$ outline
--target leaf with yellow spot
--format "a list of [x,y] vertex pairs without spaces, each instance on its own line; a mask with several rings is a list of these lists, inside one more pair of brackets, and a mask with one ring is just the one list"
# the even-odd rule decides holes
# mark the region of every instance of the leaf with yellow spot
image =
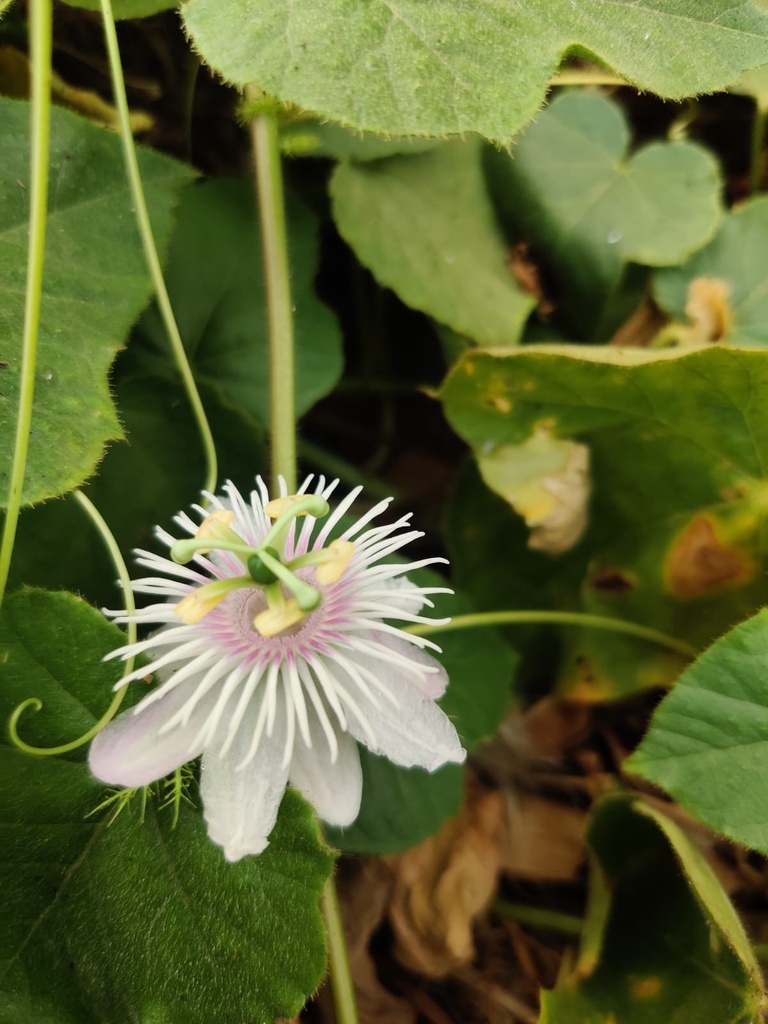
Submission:
[[[692,321],[694,331],[702,315],[711,321],[710,340],[724,340],[735,345],[750,346],[768,345],[768,218],[768,196],[749,200],[726,217],[712,241],[680,266],[666,268],[656,272],[653,286],[654,298],[664,311],[681,323]],[[713,293],[713,282],[719,282],[719,296]],[[702,310],[702,295],[710,310]],[[707,289],[703,283],[710,282]]]
[[[470,350],[459,360],[441,392],[450,423],[473,449],[485,480],[529,520],[542,494],[499,472],[508,453],[531,456],[546,436],[553,465],[568,443],[589,448],[591,485],[588,527],[578,543],[557,558],[529,550],[527,529],[507,502],[502,502],[470,475],[459,481],[449,522],[449,544],[458,583],[481,609],[565,609],[618,618],[648,626],[700,649],[768,601],[768,532],[764,529],[768,506],[768,432],[761,395],[768,391],[768,352],[710,347],[686,352],[567,346],[528,346],[523,349]],[[675,650],[602,629],[562,629],[560,649],[549,640],[545,654],[563,692],[580,700],[602,700],[649,687],[671,685],[688,660]],[[552,471],[541,455],[542,478]]]
[[[571,441],[554,438],[546,427],[536,428],[531,436],[519,445],[506,445],[487,453],[478,455],[478,466],[486,484],[509,503],[531,529],[528,547],[554,555],[563,554],[575,545],[582,536],[587,525],[587,508],[590,491],[589,468],[589,448]],[[505,405],[495,406],[503,410]]]

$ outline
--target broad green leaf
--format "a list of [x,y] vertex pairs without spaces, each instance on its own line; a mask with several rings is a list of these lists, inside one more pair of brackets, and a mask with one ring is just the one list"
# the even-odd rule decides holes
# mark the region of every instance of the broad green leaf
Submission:
[[654,284],[654,296],[659,305],[675,319],[684,321],[692,284],[697,281],[722,282],[722,295],[730,311],[725,313],[725,340],[735,345],[768,345],[768,204],[768,197],[760,197],[746,203],[728,215],[713,240],[681,267],[667,268],[656,273]]
[[[269,417],[269,362],[267,342],[266,306],[257,213],[251,189],[247,182],[221,179],[200,184],[187,192],[180,203],[166,270],[166,279],[177,320],[198,381],[218,392],[229,404],[265,424]],[[341,337],[334,317],[315,295],[314,282],[318,257],[318,229],[316,218],[299,202],[290,203],[289,236],[296,339],[296,402],[299,415],[333,388],[342,370]],[[158,312],[154,305],[144,315],[131,344],[145,350],[144,369],[176,379]]]
[[562,978],[554,991],[543,994],[540,1024],[655,1024],[663,1020],[716,1021],[721,1024],[749,1024],[758,1014],[762,992],[760,972],[737,917],[708,864],[674,823],[638,800],[622,796],[607,799],[598,808],[587,836],[598,860],[594,869],[604,875],[611,901],[606,918],[600,921],[603,936],[585,935],[581,943],[599,951],[596,963],[580,966]]
[[370,0],[362,5],[344,0],[299,0],[288,6],[268,0],[190,0],[183,8],[186,25],[204,59],[236,85],[255,82],[270,94],[352,127],[384,134],[442,135],[472,131],[505,144],[534,115],[544,96],[548,81],[564,53],[577,44],[593,52],[639,87],[672,98],[719,89],[732,83],[744,69],[768,61],[768,18],[748,2],[723,9],[722,0],[580,0],[529,0],[525,4],[479,0],[469,6],[456,0],[426,3],[421,0]]
[[697,847],[692,844],[681,827],[659,809],[639,801],[634,806],[635,810],[651,820],[661,831],[669,843],[701,908],[708,916],[732,951],[736,954],[759,992],[761,988],[762,972],[737,913],[709,863]]
[[[329,841],[348,852],[365,853],[397,852],[415,844],[435,832],[445,819],[458,811],[463,792],[463,772],[459,766],[448,765],[431,774],[421,769],[402,769],[361,749],[364,777],[363,802],[359,818],[347,829],[327,829]],[[466,748],[471,750],[494,733],[511,699],[511,685],[516,665],[515,653],[492,628],[447,631],[434,636],[442,649],[440,659],[448,672],[450,683],[440,704],[454,722]],[[462,597],[437,595],[432,598],[435,604],[434,617],[457,616],[472,610]],[[443,581],[435,574],[422,571],[411,577],[421,585],[442,585]]]
[[515,344],[535,301],[518,287],[506,262],[509,252],[488,197],[481,166],[481,150],[478,142],[451,142],[418,156],[393,158],[372,163],[340,165],[331,181],[333,212],[337,227],[363,264],[370,268],[379,282],[393,289],[403,301],[466,335],[486,344]]
[[[108,389],[107,370],[150,295],[150,282],[132,212],[119,137],[63,110],[53,108],[51,132],[51,180],[43,300],[32,431],[23,502],[30,505],[74,488],[92,473],[108,440],[120,437],[122,433]],[[6,502],[18,400],[29,209],[29,109],[26,103],[0,99],[0,121],[3,125],[3,158],[0,170],[0,275],[4,290],[0,316],[0,505]],[[155,153],[141,151],[140,166],[155,234],[162,249],[170,233],[172,207],[180,187],[190,179],[190,172],[181,165]]]
[[765,666],[768,653],[768,612],[763,610],[725,635],[701,655],[681,677],[655,713],[648,734],[627,764],[627,770],[645,777],[668,791],[687,809],[718,832],[761,851],[768,852],[768,777],[763,767],[768,751],[768,696],[765,683]]
[[[532,346],[523,350],[471,351],[461,359],[442,389],[446,412],[454,428],[480,455],[523,442],[544,427],[556,438],[574,440],[590,449],[592,486],[588,529],[580,543],[559,561],[524,550],[519,521],[496,500],[492,516],[485,518],[480,499],[451,525],[459,585],[468,586],[462,563],[475,579],[468,592],[482,608],[493,607],[484,591],[492,592],[498,608],[560,608],[611,616],[652,627],[701,648],[766,601],[765,503],[768,444],[760,396],[768,384],[768,353],[713,347],[684,355],[572,346]],[[566,631],[560,688],[584,699],[604,699],[647,686],[671,684],[685,659],[662,646],[600,630]]]
[[[125,353],[117,359],[115,398],[127,439],[111,446],[85,491],[108,522],[129,566],[133,570],[132,550],[137,546],[158,549],[152,535],[156,524],[173,531],[172,516],[198,499],[205,473],[202,450],[189,404],[180,386],[164,380],[130,376],[131,354]],[[9,579],[12,587],[25,585],[74,590],[96,604],[112,608],[123,605],[113,566],[98,535],[89,523],[84,511],[71,495],[26,510],[21,514]],[[202,397],[220,455],[219,480],[231,479],[245,490],[251,490],[256,474],[265,470],[266,464],[261,428],[246,416],[226,407],[217,394],[203,387]]]
[[[149,809],[144,823],[128,808],[111,827],[102,816],[86,817],[104,797],[104,790],[86,771],[83,749],[65,758],[35,759],[7,745],[0,746],[2,829],[0,884],[7,897],[0,929],[0,1021],[4,1024],[74,1024],[172,1020],[177,1024],[264,1020],[293,1016],[317,985],[324,969],[324,939],[317,901],[332,860],[320,843],[311,811],[295,794],[288,793],[268,850],[260,856],[230,866],[207,837],[199,814],[185,806],[175,831],[168,811]],[[4,719],[19,701],[34,694],[44,702],[43,711],[22,719],[21,731],[32,742],[51,745],[85,730],[102,710],[120,668],[100,659],[121,640],[121,632],[72,595],[29,591],[7,598],[0,621],[0,716]]]
[[[117,20],[141,18],[150,16],[164,10],[170,9],[178,6],[178,0],[112,0],[113,13]],[[93,11],[101,11],[100,0],[64,0],[69,5]]]
[[619,106],[601,95],[577,92],[562,95],[549,105],[516,143],[511,155],[490,148],[487,155],[490,178],[505,226],[515,240],[533,244],[565,319],[584,337],[609,335],[629,312],[604,308],[616,293],[628,262],[658,267],[679,263],[711,238],[721,216],[719,167],[705,149],[685,142],[656,142],[629,156],[630,128]]

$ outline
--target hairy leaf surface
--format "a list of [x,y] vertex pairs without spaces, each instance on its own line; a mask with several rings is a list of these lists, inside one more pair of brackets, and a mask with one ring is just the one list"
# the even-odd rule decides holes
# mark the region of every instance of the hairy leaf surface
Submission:
[[730,85],[744,69],[768,61],[768,17],[750,3],[732,4],[724,11],[722,0],[548,0],[529,0],[524,4],[500,0],[442,0],[426,3],[421,0],[302,0],[286,5],[267,0],[190,0],[183,8],[186,25],[205,60],[236,85],[254,82],[276,97],[354,128],[392,135],[442,135],[473,131],[506,145],[541,105],[549,79],[565,53],[576,44],[592,52],[639,87],[673,99]]
[[[149,297],[151,285],[135,223],[119,137],[57,107],[52,111],[49,214],[32,432],[23,496],[23,504],[32,504],[73,489],[94,471],[107,441],[120,437],[122,433],[108,389],[107,370]],[[4,284],[0,311],[0,505],[6,504],[18,404],[26,271],[29,204],[29,105],[0,98],[0,117],[4,134],[3,159],[0,168],[0,278]],[[156,153],[140,151],[140,166],[154,232],[162,250],[170,234],[172,209],[180,189],[192,176],[185,167]]]
[[[231,866],[208,838],[199,812],[183,805],[177,829],[172,829],[172,812],[151,805],[142,824],[136,807],[127,808],[111,826],[104,812],[89,816],[105,796],[105,788],[91,777],[84,762],[85,748],[63,757],[33,758],[4,741],[0,747],[2,842],[0,849],[0,886],[6,898],[0,929],[0,1021],[4,1024],[45,1021],[54,1024],[80,1024],[84,1021],[173,1020],[181,1024],[231,1024],[232,1020],[270,1020],[293,1016],[317,985],[325,966],[323,930],[317,905],[331,865],[330,855],[320,842],[312,812],[297,795],[288,793],[266,853]],[[0,619],[0,716],[4,720],[19,702],[33,695],[43,700],[43,711],[23,717],[20,728],[27,741],[48,746],[73,738],[90,727],[109,701],[111,684],[119,677],[120,665],[100,659],[123,640],[122,633],[74,595],[29,590],[6,599]]]

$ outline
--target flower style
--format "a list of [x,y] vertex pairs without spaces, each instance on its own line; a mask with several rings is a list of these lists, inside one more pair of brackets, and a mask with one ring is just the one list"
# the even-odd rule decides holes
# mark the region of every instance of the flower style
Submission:
[[437,646],[388,622],[435,623],[419,614],[431,594],[450,592],[443,588],[416,587],[405,578],[406,572],[441,560],[432,557],[404,565],[382,561],[422,534],[409,528],[410,514],[386,525],[370,526],[392,499],[380,502],[332,541],[329,537],[362,489],[356,487],[330,514],[327,500],[338,485],[309,477],[298,494],[271,500],[260,477],[248,502],[230,482],[222,499],[208,494],[209,508],[194,507],[201,525],[182,512],[174,520],[190,537],[178,540],[159,528],[156,535],[170,548],[171,559],[140,550],[138,561],[154,574],[133,583],[132,590],[161,599],[131,616],[123,611],[106,611],[116,621],[158,625],[148,639],[116,649],[109,657],[149,656],[151,663],[125,676],[120,685],[154,673],[161,682],[134,708],[122,714],[96,735],[88,755],[92,773],[107,783],[135,787],[151,783],[202,753],[201,792],[209,834],[231,862],[265,849],[287,782],[300,791],[328,824],[348,826],[359,812],[363,784],[357,741],[400,765],[435,769],[447,762],[463,762],[465,755],[454,726],[435,702],[448,685],[445,670],[425,649]]

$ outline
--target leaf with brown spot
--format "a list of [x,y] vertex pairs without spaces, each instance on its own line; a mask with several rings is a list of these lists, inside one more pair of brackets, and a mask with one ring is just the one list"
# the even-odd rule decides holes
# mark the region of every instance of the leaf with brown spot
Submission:
[[601,567],[590,576],[587,584],[598,590],[609,593],[625,593],[631,590],[635,584],[629,576],[618,568],[610,567]]
[[[488,483],[504,494],[487,469],[494,452],[524,452],[545,421],[554,450],[568,443],[589,447],[592,489],[587,530],[577,546],[555,560],[527,548],[528,534],[514,513],[469,470],[459,480],[449,518],[449,549],[457,583],[481,610],[572,610],[646,626],[701,650],[734,624],[768,602],[768,443],[764,397],[768,392],[768,351],[712,345],[689,351],[566,345],[532,345],[516,350],[478,349],[458,361],[441,390],[448,420],[473,449]],[[600,628],[561,627],[517,628],[516,635],[531,648],[523,671],[536,678],[555,677],[560,694],[590,700],[621,696],[645,688],[671,685],[687,662],[685,651]],[[503,395],[512,406],[504,415],[485,401],[488,394]],[[464,359],[474,366],[471,377],[464,372]]]
[[668,592],[679,599],[686,600],[711,596],[739,586],[751,579],[755,572],[754,563],[747,557],[723,542],[717,535],[714,519],[708,515],[702,514],[693,518],[675,540],[669,552],[665,566],[665,579]]

